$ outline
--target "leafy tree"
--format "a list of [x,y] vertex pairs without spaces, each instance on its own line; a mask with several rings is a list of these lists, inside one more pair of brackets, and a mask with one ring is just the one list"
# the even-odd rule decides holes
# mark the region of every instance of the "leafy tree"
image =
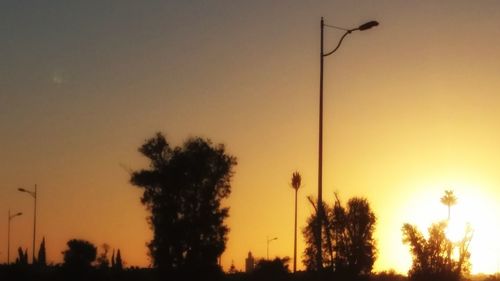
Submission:
[[487,276],[484,280],[485,281],[499,281],[500,279],[500,277],[498,273],[495,273],[495,274]]
[[472,229],[467,225],[465,235],[461,241],[454,243],[447,238],[445,232],[447,226],[447,222],[434,223],[428,230],[430,235],[427,240],[415,225],[405,224],[402,229],[403,233],[403,242],[409,245],[413,261],[409,274],[410,280],[417,281],[431,281],[435,280],[444,281],[459,281],[470,269],[470,258],[469,245],[472,238]]
[[288,268],[289,258],[287,257],[281,258],[277,257],[273,260],[262,259],[257,263],[255,269],[252,273],[254,280],[265,281],[279,281],[288,279],[289,270]]
[[37,263],[38,265],[43,267],[46,266],[46,255],[45,242],[45,238],[43,237],[42,241],[39,248],[38,255]]
[[371,210],[368,201],[363,198],[352,198],[349,200],[346,209],[342,206],[337,196],[333,210],[330,214],[331,235],[334,242],[333,247],[335,253],[334,262],[335,271],[339,271],[351,276],[367,275],[371,273],[376,257],[376,248],[373,236],[376,220],[375,214]]
[[97,261],[97,266],[101,269],[105,269],[109,268],[110,264],[108,257],[108,255],[110,247],[108,244],[105,243],[101,245],[102,251],[100,254],[97,258],[96,263]]
[[[371,273],[376,257],[376,243],[373,237],[375,227],[376,219],[375,215],[371,209],[367,200],[363,198],[351,198],[348,202],[346,207],[342,206],[336,194],[336,200],[332,208],[327,204],[323,203],[325,218],[323,225],[322,246],[323,268],[328,271],[335,273],[349,279],[355,279],[362,276],[367,276]],[[306,249],[304,253],[304,262],[308,270],[317,270],[316,258],[317,250],[315,227],[317,226],[317,209],[308,220],[307,226],[304,230],[304,234],[306,242]],[[308,198],[315,209],[314,200]]]
[[377,272],[379,273],[377,273],[372,275],[370,279],[372,281],[406,281],[407,279],[407,277],[403,275],[397,273],[392,269],[388,271]]
[[319,238],[317,236],[317,232],[316,230],[318,226],[318,220],[317,213],[314,213],[307,219],[306,226],[303,230],[303,234],[306,245],[303,254],[303,259],[302,261],[308,271],[317,271],[319,267],[318,268],[316,256],[317,252],[316,242]]
[[[303,231],[303,233],[306,244],[303,255],[303,262],[308,271],[318,271],[320,268],[317,263],[317,255],[318,251],[317,246],[319,238],[318,235],[317,230],[319,222],[318,219],[318,209],[315,201],[311,196],[307,197],[314,210],[310,217],[307,220],[307,224]],[[329,229],[328,220],[325,219],[322,225],[322,260],[323,264],[321,268],[333,271],[332,261],[333,259],[333,250],[331,246],[331,238],[329,234]],[[324,201],[322,205],[323,209],[323,213],[326,214],[330,212],[328,205]]]
[[293,188],[295,191],[295,207],[294,228],[294,257],[293,270],[294,274],[296,272],[297,256],[297,199],[298,189],[300,188],[301,184],[301,176],[298,172],[294,172],[292,175],[291,184]]
[[448,208],[448,220],[450,220],[450,218],[451,206],[455,205],[457,203],[457,199],[452,190],[445,190],[445,194],[442,198],[441,196],[441,203],[447,206]]
[[96,247],[91,243],[85,240],[73,239],[67,242],[68,249],[62,252],[64,257],[64,262],[63,266],[72,271],[85,271],[91,268],[91,263],[96,259],[97,251]]
[[230,180],[233,174],[233,168],[236,164],[236,159],[226,153],[223,145],[212,145],[211,141],[198,138],[190,138],[180,147],[172,148],[161,133],[157,133],[153,138],[149,139],[139,148],[139,152],[150,160],[149,168],[133,172],[131,176],[131,183],[143,189],[144,191],[141,201],[151,213],[149,222],[153,230],[153,240],[149,242],[148,247],[155,267],[159,268],[161,274],[169,276],[180,275],[189,276],[195,274],[206,276],[220,272],[220,268],[217,262],[219,256],[223,253],[229,229],[223,222],[228,216],[229,209],[221,206],[221,200],[228,197],[230,193]]

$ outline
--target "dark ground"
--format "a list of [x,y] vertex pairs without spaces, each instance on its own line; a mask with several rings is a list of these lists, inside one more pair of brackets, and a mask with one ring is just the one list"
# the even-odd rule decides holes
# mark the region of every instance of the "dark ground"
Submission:
[[[85,281],[89,280],[96,281],[153,281],[160,280],[157,275],[155,270],[147,268],[128,268],[123,270],[103,269],[97,269],[93,268],[86,272],[74,273],[68,272],[59,266],[50,266],[39,268],[28,266],[13,266],[0,265],[0,281],[29,281],[33,280],[40,281],[63,281],[76,280]],[[325,276],[322,278],[313,273],[302,272],[273,275],[273,274],[260,275],[243,273],[238,272],[231,274],[224,274],[221,279],[212,281],[321,281],[325,280],[346,281],[355,281],[350,278],[343,278],[340,276]],[[381,272],[359,280],[365,281],[408,281],[407,277],[391,272]],[[479,275],[468,278],[468,280],[475,281],[500,281],[500,276],[490,275]],[[208,277],[203,280],[211,280]],[[169,279],[160,279],[164,281]]]

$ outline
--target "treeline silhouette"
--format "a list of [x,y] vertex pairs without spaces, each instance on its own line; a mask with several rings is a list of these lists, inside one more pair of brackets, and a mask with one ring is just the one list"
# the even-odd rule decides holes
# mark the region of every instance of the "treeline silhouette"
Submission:
[[[153,232],[153,238],[147,245],[153,268],[125,267],[120,249],[111,251],[110,245],[104,244],[99,249],[89,241],[71,238],[62,254],[64,263],[47,265],[45,238],[41,242],[37,257],[29,265],[27,250],[19,247],[17,260],[11,265],[0,265],[0,280],[98,280],[143,280],[194,281],[198,280],[285,281],[289,280],[396,281],[406,280],[417,281],[463,281],[470,269],[470,253],[468,248],[472,237],[472,229],[468,230],[461,242],[451,242],[446,236],[447,221],[434,224],[429,230],[429,238],[425,238],[415,225],[405,224],[402,229],[404,242],[409,246],[413,259],[412,267],[406,277],[392,271],[373,274],[373,266],[377,257],[376,241],[373,236],[377,219],[366,198],[352,197],[344,205],[335,193],[332,205],[324,201],[319,208],[312,198],[308,198],[314,210],[307,220],[307,224],[303,231],[306,247],[303,253],[303,260],[306,270],[295,272],[295,257],[293,273],[289,270],[289,257],[259,260],[251,272],[238,272],[233,265],[228,273],[224,273],[220,265],[220,258],[226,247],[229,229],[225,222],[229,215],[229,209],[221,204],[231,194],[231,181],[237,161],[235,157],[227,153],[223,144],[214,145],[209,139],[190,138],[182,146],[172,147],[161,132],[146,140],[138,150],[149,162],[148,167],[130,172],[130,183],[143,191],[141,201],[150,214],[147,220]],[[451,207],[458,202],[452,191],[447,191],[441,200],[448,208],[448,221]],[[297,204],[297,192],[301,184],[300,174],[296,171],[292,176],[292,186],[295,191],[295,207]],[[498,280],[494,275],[487,280]]]
[[[67,249],[62,252],[63,258],[63,263],[47,265],[46,259],[45,238],[41,242],[39,249],[38,255],[30,265],[28,261],[27,249],[18,248],[18,256],[13,264],[0,266],[0,280],[123,280],[124,275],[132,275],[130,274],[125,274],[120,249],[116,250],[116,257],[114,249],[110,260],[108,255],[110,246],[103,244],[101,254],[97,258],[97,247],[88,241],[80,239],[72,239],[67,242]],[[144,275],[144,271],[137,268],[132,268],[128,270],[133,276]]]

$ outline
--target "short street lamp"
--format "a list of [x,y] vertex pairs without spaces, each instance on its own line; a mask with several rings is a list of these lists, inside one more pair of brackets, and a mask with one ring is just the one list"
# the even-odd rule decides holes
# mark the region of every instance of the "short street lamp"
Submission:
[[279,238],[275,237],[270,239],[268,237],[267,240],[267,260],[269,260],[269,246],[270,242],[274,241],[278,239]]
[[12,219],[13,219],[18,216],[21,216],[22,214],[23,213],[19,212],[15,214],[11,214],[10,209],[8,211],[8,240],[7,247],[8,245],[7,254],[7,265],[11,264],[10,263],[10,239],[11,227],[11,223]]
[[35,183],[34,189],[35,187],[34,191],[27,190],[23,188],[18,188],[18,191],[27,193],[33,197],[34,199],[34,218],[33,235],[32,254],[32,262],[34,265],[35,259],[35,252],[36,232],[36,224],[37,204],[37,186]]

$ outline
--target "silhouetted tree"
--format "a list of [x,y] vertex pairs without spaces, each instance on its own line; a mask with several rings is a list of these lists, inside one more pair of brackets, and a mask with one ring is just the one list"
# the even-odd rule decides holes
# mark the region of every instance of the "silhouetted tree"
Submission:
[[500,280],[500,276],[499,273],[495,273],[495,274],[487,276],[483,281],[498,281]]
[[295,191],[295,206],[294,227],[294,257],[293,270],[294,274],[296,272],[297,256],[297,201],[298,189],[300,188],[301,184],[301,176],[298,172],[294,172],[292,175],[291,185]]
[[403,242],[409,245],[413,261],[412,266],[408,274],[410,279],[414,281],[456,281],[460,280],[463,275],[469,272],[470,268],[470,254],[468,249],[472,236],[472,229],[467,225],[465,235],[461,241],[454,243],[447,238],[445,232],[447,226],[447,222],[441,222],[432,225],[429,229],[429,237],[427,240],[415,225],[405,224],[402,229],[403,233]]
[[[308,271],[318,271],[320,268],[317,263],[317,252],[318,254],[317,246],[319,238],[318,235],[317,230],[319,222],[317,217],[318,212],[315,200],[310,196],[306,197],[314,209],[314,211],[307,220],[307,224],[303,231],[304,238],[306,245],[303,255],[303,262]],[[333,272],[333,267],[328,265],[329,260],[332,265],[333,254],[331,244],[331,238],[328,234],[329,230],[328,221],[325,217],[322,227],[322,260],[323,264],[321,269],[330,268]],[[323,214],[329,213],[329,209],[328,205],[324,201],[322,205],[323,209]]]
[[39,248],[37,262],[38,265],[44,267],[46,266],[46,255],[45,242],[45,238],[43,237],[42,241]]
[[258,261],[253,272],[252,273],[252,277],[254,277],[254,280],[265,281],[280,281],[288,279],[289,272],[288,265],[289,259],[288,257],[280,258],[276,257],[274,260],[270,260],[264,259]]
[[28,257],[27,248],[24,252],[23,250],[20,246],[18,249],[18,258],[16,258],[16,264],[23,266],[29,265],[28,264]]
[[448,220],[450,220],[450,218],[451,206],[455,205],[457,203],[457,199],[452,190],[445,190],[445,194],[442,198],[441,196],[441,203],[447,206],[448,208]]
[[335,204],[330,215],[331,235],[333,242],[333,249],[335,253],[334,262],[335,271],[339,272],[346,275],[355,277],[361,275],[366,276],[371,273],[376,257],[376,248],[373,234],[375,227],[376,219],[375,215],[371,209],[367,200],[363,198],[352,198],[348,201],[346,209],[342,206],[336,194],[336,199]]
[[28,249],[26,248],[24,252],[23,263],[28,264]]
[[111,267],[114,268],[115,266],[115,250],[113,249],[111,260]]
[[370,281],[406,281],[407,279],[407,277],[403,275],[397,273],[392,269],[390,269],[392,270],[379,272],[375,274],[372,274]]
[[63,266],[70,271],[74,273],[81,272],[85,272],[91,268],[91,263],[96,259],[97,251],[96,247],[91,243],[85,240],[73,239],[67,242],[68,249],[62,252],[64,257],[64,262]]
[[131,183],[144,189],[141,201],[151,213],[149,222],[153,230],[153,239],[148,245],[154,266],[160,269],[161,274],[170,276],[177,275],[190,276],[194,274],[206,277],[212,274],[220,274],[220,268],[217,262],[218,258],[224,251],[227,238],[228,228],[223,222],[228,216],[228,208],[221,207],[221,200],[229,196],[230,192],[230,180],[233,174],[233,167],[236,163],[236,159],[226,153],[223,145],[214,146],[210,141],[199,138],[192,138],[186,141],[182,147],[171,148],[162,134],[158,133],[152,138],[147,140],[139,149],[140,153],[149,159],[150,164],[148,169],[133,172],[131,176]]
[[122,261],[120,249],[118,249],[117,252],[115,260],[114,268],[118,270],[122,270],[123,268],[123,261]]
[[109,268],[110,263],[108,258],[108,254],[110,247],[108,244],[105,243],[101,245],[102,250],[101,254],[97,257],[96,263],[97,261],[97,266],[101,269],[105,269]]
[[[328,204],[323,203],[325,218],[323,225],[322,246],[323,268],[328,271],[333,272],[346,278],[353,279],[364,276],[368,276],[371,272],[376,258],[376,245],[373,234],[375,228],[376,218],[373,212],[370,208],[367,200],[363,198],[351,198],[346,207],[342,206],[336,194],[336,199],[333,207],[328,207]],[[317,246],[316,239],[318,239],[315,229],[317,223],[317,209],[309,218],[304,233],[306,244],[306,248],[304,254],[304,263],[308,270],[315,271],[319,268],[316,263]],[[308,198],[315,209],[314,199]]]

